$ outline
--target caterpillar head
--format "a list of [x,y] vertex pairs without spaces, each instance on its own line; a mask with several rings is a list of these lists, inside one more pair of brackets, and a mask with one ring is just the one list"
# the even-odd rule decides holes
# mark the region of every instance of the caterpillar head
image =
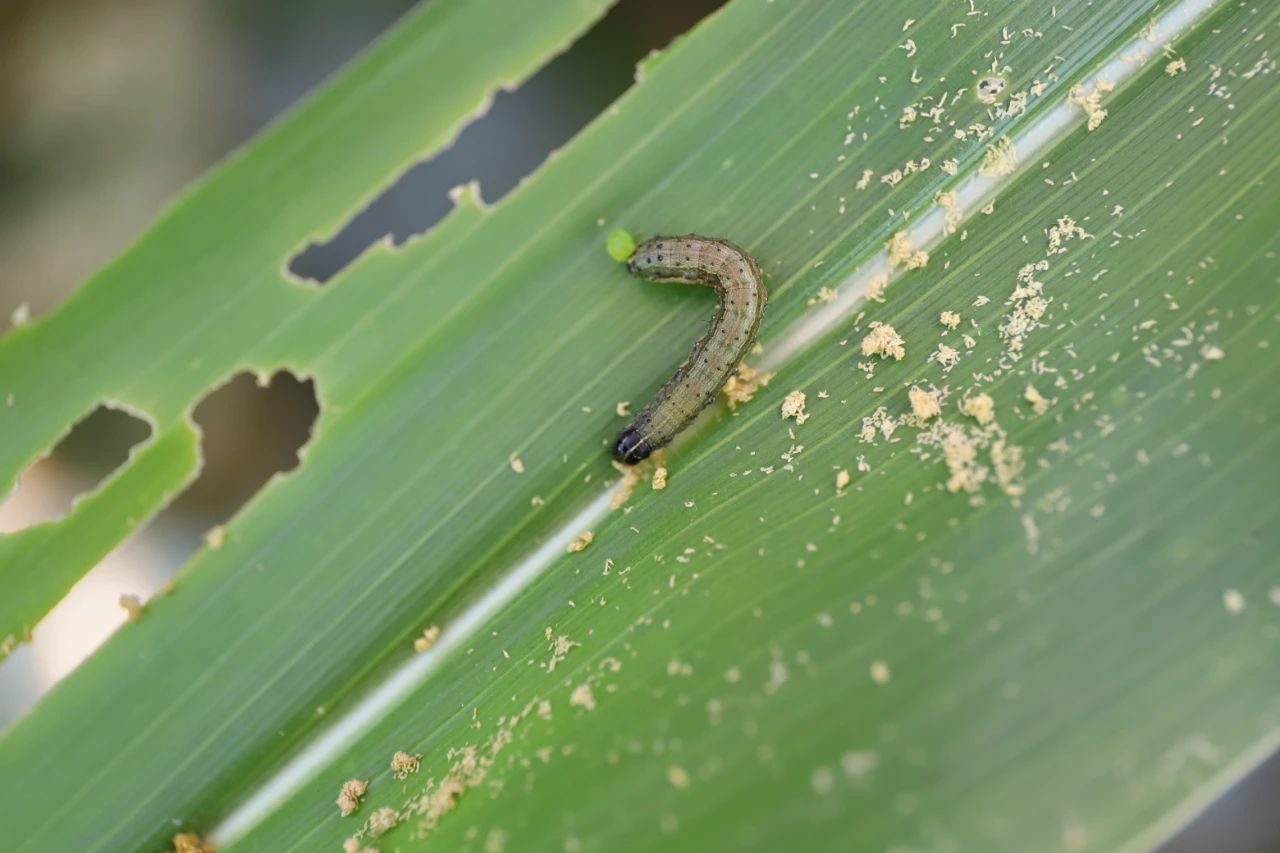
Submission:
[[615,459],[622,464],[631,465],[637,464],[650,456],[653,450],[652,446],[644,439],[638,430],[629,427],[622,432],[613,447],[612,453]]

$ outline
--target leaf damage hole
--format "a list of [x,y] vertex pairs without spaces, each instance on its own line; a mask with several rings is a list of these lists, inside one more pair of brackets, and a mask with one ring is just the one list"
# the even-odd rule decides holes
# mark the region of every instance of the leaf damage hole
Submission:
[[[194,408],[191,416],[201,431],[201,457],[204,463],[198,478],[155,520],[162,521],[171,512],[183,527],[221,524],[230,518],[273,477],[297,468],[320,410],[313,379],[302,379],[285,369],[272,375],[241,372],[205,396]],[[198,537],[189,543],[193,552],[199,545]]]
[[153,430],[147,420],[115,404],[102,403],[73,425],[50,451],[31,465],[20,477],[13,491],[0,502],[0,534],[13,533],[34,525],[60,520],[68,515],[79,498],[95,491],[126,464],[132,452],[152,436]]
[[465,127],[449,147],[403,171],[393,184],[347,222],[330,241],[312,242],[288,260],[287,270],[300,279],[319,284],[327,283],[376,242],[389,239],[396,247],[426,232],[451,211],[451,190],[474,181],[483,187],[489,203],[499,201],[632,85],[639,60],[660,49],[721,6],[726,0],[690,0],[653,7],[643,0],[621,0],[578,40],[514,91],[498,91],[488,112]]
[[982,77],[977,83],[975,89],[975,97],[984,104],[994,104],[1007,86],[1007,81],[1004,77],[999,75],[990,74]]
[[[192,410],[192,419],[201,431],[200,452],[203,463],[198,477],[151,520],[117,546],[73,587],[35,628],[31,642],[20,646],[0,664],[0,729],[30,708],[41,696],[111,635],[129,616],[145,618],[145,606],[203,544],[217,545],[224,525],[271,479],[298,467],[320,410],[314,383],[283,370],[272,375],[241,372],[208,393]],[[110,430],[126,431],[117,419],[95,413],[74,428],[69,439],[87,446],[107,446]]]

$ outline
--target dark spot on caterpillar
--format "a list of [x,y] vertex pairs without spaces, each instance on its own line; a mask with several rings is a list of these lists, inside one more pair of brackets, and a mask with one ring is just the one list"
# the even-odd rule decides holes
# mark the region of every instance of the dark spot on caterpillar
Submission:
[[643,440],[638,430],[629,427],[621,433],[613,448],[613,457],[623,464],[633,465],[649,457],[654,449]]
[[[720,298],[715,317],[707,333],[695,344],[689,357],[620,435],[612,448],[615,459],[625,464],[635,464],[672,440],[702,409],[711,404],[755,338],[768,297],[755,259],[726,241],[691,235],[674,239],[673,246],[682,242],[692,253],[668,262],[662,251],[670,237],[652,239],[638,247],[628,263],[628,270],[650,280],[704,283],[714,288]],[[735,256],[727,263],[701,264],[698,259],[728,255]],[[720,270],[737,260],[740,275],[726,274]],[[686,375],[700,357],[705,369]],[[634,263],[637,257],[643,258],[643,264]]]

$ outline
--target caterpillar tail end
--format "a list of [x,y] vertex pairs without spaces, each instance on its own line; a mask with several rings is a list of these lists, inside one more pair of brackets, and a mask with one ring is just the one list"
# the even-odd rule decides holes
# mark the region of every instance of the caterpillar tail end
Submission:
[[626,465],[634,465],[649,457],[654,449],[648,442],[643,439],[639,431],[629,427],[620,434],[612,449],[613,457],[619,462]]

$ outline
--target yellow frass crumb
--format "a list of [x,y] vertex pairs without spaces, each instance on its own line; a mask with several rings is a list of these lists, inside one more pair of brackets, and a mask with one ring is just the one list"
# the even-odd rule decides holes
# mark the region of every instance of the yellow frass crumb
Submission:
[[884,293],[888,283],[888,277],[885,273],[880,273],[869,279],[864,290],[864,298],[868,300],[883,303],[885,300]]
[[336,803],[342,816],[349,816],[357,810],[367,791],[368,787],[368,780],[354,779],[348,780],[342,784]]
[[[614,488],[611,504],[611,509],[618,509],[629,501],[638,485],[651,477],[657,478],[657,470],[661,468],[665,469],[666,458],[664,450],[659,449],[648,458],[635,465],[623,465],[615,461],[611,461],[612,466],[622,476]],[[667,475],[664,471],[659,489],[665,488]]]
[[822,766],[815,769],[812,773],[810,779],[811,786],[815,793],[824,796],[830,794],[835,786],[836,778],[833,770],[830,767]]
[[393,828],[397,823],[399,819],[396,810],[390,807],[383,807],[378,809],[370,816],[369,823],[370,832],[376,837],[384,834]]
[[1080,107],[1087,117],[1087,131],[1094,131],[1108,115],[1108,111],[1101,106],[1101,96],[1114,90],[1114,83],[1104,80],[1098,80],[1091,90],[1086,90],[1082,84],[1078,84],[1072,87],[1068,95],[1067,102]]
[[190,832],[176,833],[172,838],[173,853],[212,853],[215,849],[213,845],[204,841],[198,833]]
[[781,414],[784,419],[794,418],[797,424],[803,424],[808,420],[809,414],[805,412],[806,400],[805,392],[798,390],[794,390],[786,395],[781,405]]
[[225,543],[226,535],[226,530],[224,525],[217,525],[207,530],[204,536],[205,543],[210,550],[218,550],[222,548]]
[[[1043,294],[1044,283],[1035,278],[1036,273],[1047,269],[1049,262],[1043,259],[1037,262],[1025,264],[1017,273],[1018,284],[1005,303],[1010,306],[998,329],[1001,338],[1005,343],[1005,355],[1014,360],[1021,358],[1026,336],[1038,327],[1051,302]],[[1053,245],[1052,229],[1049,243]]]
[[[551,705],[546,699],[535,699],[528,701],[523,709],[499,718],[497,729],[481,743],[470,743],[449,749],[447,755],[451,764],[443,776],[428,780],[425,790],[399,808],[398,819],[402,824],[416,818],[413,834],[416,840],[423,840],[438,827],[445,816],[455,809],[467,792],[483,784],[488,774],[499,761],[500,752],[514,741],[514,729],[531,714],[536,714],[545,719],[550,719]],[[544,761],[549,760],[551,749],[538,750],[538,756]],[[476,831],[467,831],[466,838],[471,839],[478,837]],[[473,716],[473,727],[479,727],[479,721]]]
[[873,322],[868,333],[861,342],[861,351],[864,356],[878,355],[883,358],[892,356],[895,360],[901,360],[905,355],[904,341],[892,326],[883,323]]
[[947,190],[938,192],[934,199],[945,212],[944,219],[944,233],[955,233],[963,219],[962,213],[957,207],[958,197],[954,191]]
[[656,491],[665,489],[667,485],[668,468],[660,466],[654,470],[651,482],[652,489]]
[[1233,588],[1224,591],[1222,595],[1223,604],[1228,613],[1232,615],[1237,615],[1243,612],[1246,605],[1244,596],[1237,590]]
[[626,417],[630,415],[631,409],[631,405],[630,401],[621,401],[616,404],[615,411],[619,417]]
[[677,766],[672,766],[667,769],[667,775],[668,779],[673,786],[677,788],[683,789],[688,787],[690,783],[690,777],[688,773],[684,768]]
[[[447,776],[437,788],[433,789],[420,800],[419,809],[423,816],[419,826],[425,829],[433,829],[444,815],[452,811],[457,805],[462,796],[469,788],[468,780],[473,773],[482,779],[486,771],[468,771],[466,776]],[[473,766],[476,762],[472,756],[465,754],[463,760]]]
[[441,629],[435,625],[431,625],[423,631],[422,635],[414,640],[414,645],[415,651],[420,653],[428,650],[436,643],[441,633]]
[[1218,346],[1210,344],[1205,344],[1200,351],[1201,356],[1207,361],[1212,361],[1221,360],[1225,355],[1224,351]]
[[565,634],[556,635],[548,625],[544,634],[551,656],[547,664],[547,672],[553,672],[560,663],[564,661],[571,649],[582,644],[572,640]]
[[511,468],[515,473],[520,474],[524,473],[525,469],[524,463],[520,457],[514,453],[509,456],[509,464]]
[[1178,58],[1167,63],[1165,67],[1166,74],[1170,76],[1175,76],[1180,73],[1186,71],[1187,65],[1184,58]]
[[949,329],[953,330],[957,329],[961,322],[961,315],[953,311],[943,311],[940,315],[940,323]]
[[[963,492],[972,494],[978,492],[984,484],[992,481],[1007,494],[1020,496],[1025,490],[1020,480],[1025,464],[1022,448],[1008,443],[1004,431],[994,422],[986,426],[969,426],[939,418],[931,423],[916,436],[918,448],[939,449],[948,471],[946,489],[952,493]],[[987,460],[981,460],[980,453],[985,450],[988,454]]]
[[1046,413],[1050,406],[1050,401],[1043,396],[1033,385],[1028,384],[1024,391],[1024,400],[1031,404],[1035,415],[1042,415]]
[[402,780],[419,771],[421,755],[408,753],[404,751],[396,751],[390,761],[390,768],[396,778]]
[[908,391],[908,395],[913,414],[922,421],[935,417],[941,413],[940,396],[938,390],[926,390],[912,385]]
[[1008,137],[1002,137],[987,148],[984,152],[979,171],[981,175],[992,177],[1009,175],[1016,171],[1018,163],[1016,148]]
[[842,490],[846,488],[850,481],[850,475],[847,469],[842,469],[836,473],[836,487],[838,490]]
[[574,540],[569,543],[566,550],[570,553],[574,553],[583,551],[591,544],[594,539],[594,535],[592,531],[581,531]]
[[588,711],[593,711],[596,707],[596,701],[591,686],[585,683],[575,687],[570,696],[570,705],[573,707],[581,707]]
[[143,603],[138,595],[125,593],[120,595],[118,599],[119,606],[126,611],[127,617],[130,622],[135,622],[141,617],[144,609]]
[[927,252],[916,250],[913,242],[908,232],[900,231],[893,235],[887,245],[888,259],[891,266],[905,265],[907,269],[916,269],[927,265],[929,257]]
[[363,846],[361,839],[357,836],[351,836],[344,840],[343,845],[343,849],[344,853],[379,853],[378,849]]
[[[1069,216],[1064,216],[1059,218],[1055,224],[1047,230],[1048,244],[1046,251],[1047,255],[1060,254],[1066,252],[1065,243],[1075,239],[1089,239],[1094,236],[1086,231]],[[1031,276],[1028,272],[1028,281]]]
[[958,350],[945,344],[939,343],[935,351],[931,353],[928,360],[937,362],[943,369],[944,373],[949,373],[951,369],[957,365],[961,357]]
[[826,286],[819,288],[816,296],[809,298],[806,303],[809,306],[814,306],[820,304],[828,304],[834,302],[838,296],[837,290]]
[[861,427],[859,435],[860,441],[864,443],[873,443],[878,433],[886,440],[891,438],[899,424],[897,418],[889,414],[886,408],[882,406],[876,409],[870,416],[864,416],[861,420]]
[[961,429],[953,429],[948,431],[941,445],[949,476],[946,487],[949,492],[954,493],[962,491],[971,493],[977,491],[989,475],[988,468],[977,463],[978,447],[976,442]]
[[904,263],[914,250],[914,244],[907,231],[899,231],[892,235],[887,245],[890,264],[895,266]]
[[729,408],[733,410],[740,404],[750,401],[758,390],[766,386],[775,374],[758,371],[745,364],[740,364],[734,374],[728,380],[722,390]]
[[994,418],[994,401],[988,394],[982,393],[961,400],[960,408],[962,413],[973,418],[981,425],[986,425],[992,422]]
[[630,500],[635,488],[642,480],[641,473],[636,470],[637,466],[626,466],[611,460],[612,465],[622,476],[615,487],[611,501],[611,509],[617,509],[625,504]]
[[870,666],[870,674],[872,679],[875,683],[883,685],[889,682],[891,678],[891,672],[887,663],[882,660],[876,660]]

